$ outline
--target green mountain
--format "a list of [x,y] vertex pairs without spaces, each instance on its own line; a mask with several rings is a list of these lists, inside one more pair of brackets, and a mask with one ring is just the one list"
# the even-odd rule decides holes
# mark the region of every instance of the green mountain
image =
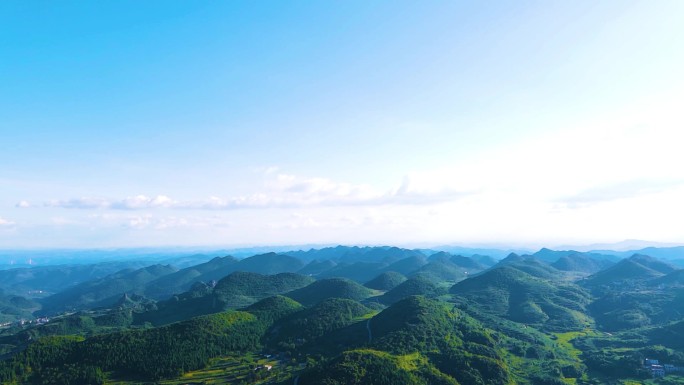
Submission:
[[447,293],[447,290],[438,286],[425,276],[423,275],[418,275],[410,278],[376,299],[385,305],[390,305],[410,296],[418,295],[422,295],[426,297],[435,297]]
[[637,286],[632,289],[624,288],[606,291],[589,306],[590,313],[595,319],[598,327],[603,330],[612,331],[624,330],[655,325],[662,325],[684,319],[684,287],[673,287],[661,289],[657,288],[648,288],[644,286]]
[[475,254],[471,256],[473,260],[487,267],[491,267],[498,263],[498,260],[488,255],[483,255]]
[[274,274],[288,272],[293,273],[303,268],[304,264],[301,260],[287,255],[278,254],[271,252],[250,257],[240,260],[236,265],[234,271],[252,272],[262,274]]
[[425,257],[421,255],[414,255],[395,262],[386,267],[386,271],[395,271],[405,275],[412,273],[418,270],[427,263]]
[[142,294],[145,290],[145,285],[161,277],[174,273],[177,269],[168,265],[154,265],[135,270],[127,269],[96,280],[87,281],[53,295],[43,300],[43,312],[47,314],[69,310],[78,310],[90,307],[111,306],[125,293]]
[[435,282],[447,281],[452,283],[463,279],[467,277],[468,273],[467,269],[456,265],[449,259],[432,259],[429,263],[421,267],[417,273]]
[[235,272],[217,282],[214,288],[213,293],[216,300],[226,308],[235,308],[250,305],[264,298],[289,292],[302,288],[315,282],[314,278],[293,273],[284,273],[272,275],[265,275],[256,273],[242,272]]
[[172,274],[160,278],[148,284],[145,290],[144,295],[150,298],[159,299],[165,299],[174,294],[185,292],[196,282],[207,282],[216,281],[236,270],[235,265],[239,262],[236,258],[229,256],[224,257],[216,257],[207,262],[182,269]]
[[321,261],[317,260],[314,260],[310,262],[297,272],[298,273],[304,275],[310,275],[315,276],[320,274],[333,268],[337,265],[334,261],[330,260],[325,260]]
[[471,258],[459,255],[455,255],[450,258],[450,262],[451,262],[457,266],[461,267],[468,270],[470,272],[485,270],[488,266],[485,265]]
[[321,346],[317,339],[327,334],[359,321],[360,317],[369,314],[372,310],[353,300],[337,298],[329,298],[307,309],[302,310],[280,320],[274,324],[273,329],[268,335],[269,341],[280,350],[288,350],[293,351],[297,347],[305,345],[310,349]]
[[363,285],[371,289],[386,291],[394,288],[403,282],[407,280],[406,276],[400,273],[392,271],[388,271],[381,274],[369,281]]
[[681,351],[684,349],[684,320],[669,325],[652,329],[647,332],[648,335],[653,343],[659,344],[673,349],[677,349]]
[[396,303],[371,319],[369,326],[372,332],[372,348],[399,355],[422,352],[439,371],[456,379],[459,383],[468,384],[509,384],[510,378],[506,365],[497,351],[497,345],[490,331],[486,329],[477,321],[441,302],[414,295]]
[[[322,384],[445,384],[543,385],[621,383],[681,383],[682,375],[668,372],[665,379],[651,379],[651,372],[643,367],[644,358],[660,358],[661,362],[684,367],[684,271],[658,259],[636,254],[609,267],[609,260],[590,253],[541,249],[535,256],[511,254],[492,268],[481,270],[494,262],[484,257],[464,257],[443,252],[382,247],[341,247],[286,254],[264,253],[240,260],[230,257],[215,259],[179,270],[163,264],[119,271],[72,284],[44,300],[63,307],[76,303],[84,310],[25,325],[0,326],[0,383],[19,384],[193,383]],[[0,291],[0,322],[32,317],[40,304],[13,291],[35,282],[41,270],[12,269],[10,291]],[[179,257],[184,266],[205,256]],[[63,274],[49,284],[67,284]],[[144,296],[154,292],[161,301]],[[592,274],[572,284],[576,278]]]
[[548,263],[552,263],[564,257],[573,256],[579,256],[583,258],[586,258],[599,261],[613,261],[616,259],[614,256],[593,252],[580,252],[573,250],[553,250],[546,248],[542,248],[537,252],[531,255],[540,260],[544,261]]
[[582,253],[573,253],[561,256],[558,260],[551,264],[552,267],[562,271],[587,273],[588,274],[594,274],[615,264],[609,260],[603,259],[601,260],[593,258]]
[[371,290],[351,280],[343,278],[331,278],[320,280],[300,289],[288,293],[287,296],[304,305],[310,306],[329,298],[342,298],[351,299],[356,301],[360,301],[369,297],[373,294]]
[[37,296],[41,296],[40,291],[52,294],[83,282],[101,278],[125,269],[139,269],[150,264],[143,261],[124,261],[120,262],[105,262],[83,265],[65,265],[41,266],[0,270],[0,288],[8,293],[23,295],[30,292]]
[[445,261],[450,259],[453,256],[449,253],[444,251],[438,251],[440,252],[431,253],[427,259],[428,261],[429,262],[437,260]]
[[451,288],[450,292],[456,295],[458,301],[467,304],[487,313],[499,316],[518,322],[535,325],[547,330],[559,331],[580,330],[587,326],[588,320],[584,313],[590,300],[590,295],[576,285],[558,282],[553,282],[533,276],[512,266],[502,266],[488,271],[480,275],[467,279],[456,284]]
[[316,385],[320,384],[333,385],[390,385],[394,384],[409,385],[459,385],[456,380],[440,372],[423,357],[418,355],[397,356],[381,351],[366,349],[359,349],[345,352],[326,365],[318,368],[301,376],[299,383],[303,385]]
[[326,271],[319,275],[320,278],[329,278],[338,277],[350,279],[360,283],[362,282],[366,282],[387,269],[387,264],[382,262],[357,262],[351,263],[341,262],[333,268]]
[[141,324],[147,322],[157,325],[163,325],[188,319],[193,317],[247,306],[267,297],[286,293],[306,286],[315,281],[313,278],[293,273],[284,273],[273,275],[264,275],[256,273],[242,272],[234,272],[220,280],[214,285],[198,282],[187,292],[174,296],[167,300],[158,302],[155,309],[135,314],[135,324]]
[[229,256],[225,257],[217,257],[205,263],[189,267],[150,283],[144,292],[146,296],[156,299],[165,299],[174,294],[185,292],[196,282],[206,282],[217,281],[231,273],[238,271],[265,274],[274,274],[286,272],[294,272],[303,268],[304,264],[298,259],[285,255],[281,255],[274,253],[266,253],[239,260]]
[[580,284],[585,287],[595,290],[624,290],[637,284],[665,275],[664,271],[671,272],[675,270],[673,267],[670,271],[668,266],[664,266],[653,259],[635,255],[635,256],[622,260],[614,265],[595,274],[581,281]]
[[423,254],[417,250],[412,250],[395,247],[384,246],[380,247],[337,246],[319,249],[313,249],[306,251],[289,251],[284,254],[306,261],[315,260],[313,259],[324,260],[328,259],[339,263],[352,264],[356,262],[379,262],[389,264],[399,260],[413,256],[423,257]]
[[640,254],[635,254],[629,258],[632,261],[638,263],[651,269],[659,272],[663,274],[668,274],[678,269],[676,267],[669,263],[646,255]]
[[28,298],[6,293],[0,289],[0,323],[14,322],[22,319],[26,319],[28,320],[33,318],[32,313],[40,308],[40,304]]
[[[0,379],[4,384],[14,378],[28,376],[32,383],[84,383],[73,378],[66,382],[65,376],[81,376],[78,372],[91,370],[95,372],[113,371],[126,378],[137,380],[154,380],[177,377],[185,371],[203,368],[208,364],[209,359],[230,351],[253,349],[257,347],[262,334],[269,325],[250,312],[226,312],[196,318],[162,327],[143,330],[132,330],[94,336],[86,339],[75,337],[46,337],[29,346],[25,351],[14,356],[12,360],[3,362],[0,367]],[[28,373],[22,369],[29,365],[33,369]],[[76,373],[70,372],[69,367],[76,369]]]
[[546,263],[534,257],[528,256],[520,256],[516,254],[512,254],[495,265],[494,268],[505,266],[517,269],[538,278],[553,280],[556,280],[564,277],[563,273]]
[[520,262],[524,262],[526,258],[516,253],[510,253],[504,258],[497,262],[497,265],[501,266],[507,264],[515,263]]
[[268,325],[272,325],[276,321],[291,314],[295,313],[303,309],[303,306],[299,303],[287,297],[278,295],[276,296],[268,297],[247,307],[243,310],[257,316],[257,318]]
[[684,286],[684,269],[680,269],[671,272],[663,276],[656,278],[649,282],[649,285],[654,286],[675,287],[680,287]]

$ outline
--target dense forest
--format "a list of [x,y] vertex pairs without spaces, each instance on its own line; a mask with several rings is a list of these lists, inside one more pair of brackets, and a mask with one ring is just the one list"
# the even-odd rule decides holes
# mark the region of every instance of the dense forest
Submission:
[[[341,247],[304,252],[270,253],[242,259],[219,257],[181,268],[169,265],[127,266],[112,272],[110,267],[61,266],[50,270],[52,274],[89,274],[69,285],[66,278],[41,279],[40,269],[28,275],[25,268],[0,272],[9,279],[0,293],[0,313],[5,321],[0,332],[0,382],[10,384],[192,383],[198,377],[203,383],[282,384],[531,384],[684,384],[684,271],[670,262],[638,254],[622,259],[606,254],[553,251],[546,249],[531,255],[512,254],[498,261],[484,256],[452,255],[445,251]],[[22,295],[29,288],[41,296]]]

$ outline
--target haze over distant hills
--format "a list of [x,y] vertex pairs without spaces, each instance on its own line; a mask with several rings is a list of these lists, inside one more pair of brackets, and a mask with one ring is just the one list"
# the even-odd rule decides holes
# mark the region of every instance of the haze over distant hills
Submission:
[[[125,248],[113,249],[8,249],[0,250],[0,270],[11,268],[53,265],[89,264],[110,261],[114,262],[131,261],[174,265],[179,268],[188,267],[215,257],[228,255],[240,259],[259,254],[272,252],[294,256],[307,263],[316,260],[343,260],[348,263],[368,252],[378,253],[378,249],[389,249],[393,247],[363,246],[312,245],[283,245],[233,248],[196,247]],[[415,255],[419,253],[428,256],[440,251],[448,252],[453,255],[474,256],[486,256],[496,260],[503,259],[511,253],[522,255],[533,254],[541,259],[550,259],[542,256],[550,251],[553,255],[568,254],[577,252],[625,258],[635,254],[643,254],[667,260],[682,260],[678,263],[684,263],[684,245],[635,240],[626,240],[621,242],[601,244],[566,246],[537,249],[527,248],[463,246],[447,245],[410,249],[404,248],[400,250],[410,250],[409,254]]]

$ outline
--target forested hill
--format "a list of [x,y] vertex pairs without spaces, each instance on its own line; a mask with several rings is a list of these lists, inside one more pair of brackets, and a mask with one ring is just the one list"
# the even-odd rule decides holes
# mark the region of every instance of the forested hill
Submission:
[[[644,358],[655,358],[674,367],[684,366],[679,339],[684,321],[684,283],[682,271],[667,261],[639,254],[618,261],[591,253],[541,251],[533,255],[512,253],[498,261],[481,255],[462,255],[436,250],[412,250],[388,247],[372,248],[341,247],[288,254],[264,253],[241,259],[221,255],[183,268],[167,264],[132,265],[112,273],[106,269],[62,266],[52,272],[96,274],[59,289],[66,277],[52,279],[57,292],[47,295],[28,290],[44,272],[43,267],[28,275],[26,269],[6,270],[9,290],[0,290],[0,358],[0,382],[13,384],[196,383],[293,384],[449,384],[590,385],[639,381],[652,385],[651,372],[643,366]],[[664,383],[684,384],[684,377],[672,370]]]

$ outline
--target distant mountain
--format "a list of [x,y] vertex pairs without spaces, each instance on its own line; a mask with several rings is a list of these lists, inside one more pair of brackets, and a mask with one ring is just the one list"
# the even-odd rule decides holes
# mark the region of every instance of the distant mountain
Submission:
[[494,266],[498,261],[492,257],[487,255],[483,255],[475,254],[471,256],[472,259],[477,262],[488,267]]
[[320,280],[300,289],[288,293],[287,296],[304,305],[310,306],[329,298],[345,298],[360,301],[369,297],[373,294],[371,290],[351,280],[342,278],[331,278]]
[[675,246],[671,247],[650,247],[634,248],[624,251],[618,251],[607,249],[592,250],[592,253],[597,253],[618,256],[616,257],[625,258],[635,254],[648,255],[655,258],[666,260],[684,260],[684,246]]
[[278,254],[271,252],[250,257],[240,260],[235,266],[234,271],[253,272],[263,274],[274,274],[288,272],[295,272],[303,268],[304,264],[300,259],[285,255]]
[[459,255],[455,255],[450,258],[450,262],[462,268],[467,269],[471,272],[485,270],[488,266],[479,262],[472,258]]
[[216,281],[236,270],[238,260],[230,255],[225,257],[216,257],[207,262],[185,268],[151,282],[146,286],[144,294],[148,297],[156,299],[165,299],[174,294],[178,294],[188,290],[195,282],[207,282]]
[[267,297],[287,293],[307,286],[311,284],[315,281],[313,278],[293,273],[283,273],[272,275],[263,275],[258,273],[242,272],[235,272],[217,282],[214,288],[213,293],[217,301],[224,304],[223,308],[235,308],[249,305]]
[[505,266],[514,268],[538,278],[553,280],[563,278],[564,273],[556,269],[550,265],[532,256],[520,256],[516,254],[512,254],[497,263],[493,268],[496,268]]
[[496,267],[477,276],[469,278],[454,285],[450,290],[457,298],[482,311],[500,316],[518,322],[538,325],[545,329],[558,331],[565,330],[578,330],[584,327],[587,320],[582,314],[590,300],[590,295],[576,285],[554,282],[536,277],[511,266],[505,265],[501,267]]
[[588,274],[592,274],[616,264],[614,262],[604,259],[599,260],[583,253],[573,253],[567,255],[561,256],[558,260],[551,264],[552,267],[562,271],[587,273]]
[[386,291],[390,290],[394,288],[408,279],[402,274],[397,272],[391,271],[381,273],[381,274],[369,281],[363,285],[372,289]]
[[90,307],[111,306],[125,293],[143,294],[146,284],[159,278],[176,272],[177,268],[167,265],[154,265],[135,270],[127,269],[107,276],[103,278],[84,282],[42,300],[43,306],[42,312],[47,313],[69,310],[78,310]]
[[387,264],[382,262],[355,262],[351,263],[341,262],[334,267],[322,273],[317,277],[322,278],[329,278],[338,277],[350,279],[360,283],[365,282],[371,279],[381,272],[389,270]]
[[194,282],[207,282],[216,281],[236,271],[251,272],[268,275],[286,272],[296,272],[304,267],[303,261],[289,256],[272,253],[266,253],[239,260],[231,256],[213,258],[208,262],[186,268],[149,284],[145,292],[146,296],[157,299],[164,299],[174,294],[181,293],[189,289]]
[[438,251],[440,252],[433,252],[429,254],[428,259],[427,257],[428,262],[437,261],[448,261],[452,256],[450,253],[442,251]]
[[333,268],[338,264],[333,261],[328,259],[323,261],[315,260],[310,262],[297,272],[297,273],[305,275],[310,275],[315,276],[320,274]]
[[40,304],[30,299],[15,295],[6,293],[0,289],[0,323],[11,322],[17,321],[23,319],[32,320],[32,312],[40,308]]
[[125,269],[138,269],[150,265],[150,263],[138,261],[126,261],[122,262],[106,262],[78,265],[59,265],[9,269],[0,271],[0,289],[16,294],[23,295],[39,296],[43,295],[40,291],[52,294],[83,282],[104,277]]
[[442,281],[456,282],[465,278],[468,276],[468,270],[473,273],[473,270],[464,268],[456,265],[449,259],[441,258],[439,259],[433,259],[427,264],[421,267],[416,274],[419,274],[435,282]]
[[283,294],[306,286],[315,281],[312,277],[291,273],[283,273],[272,275],[266,275],[248,272],[234,272],[220,280],[214,285],[198,282],[193,285],[189,291],[174,296],[167,300],[157,303],[156,309],[135,315],[136,323],[150,322],[155,325],[161,325],[184,320],[197,316],[248,306],[268,297]]
[[654,279],[648,282],[652,286],[659,286],[661,285],[667,287],[684,287],[684,269],[679,269],[658,278]]
[[422,255],[413,255],[406,258],[401,259],[393,263],[386,267],[386,271],[395,271],[405,275],[409,274],[419,269],[423,266],[427,264],[426,258]]
[[547,248],[543,248],[538,251],[532,255],[538,259],[550,263],[552,263],[563,257],[580,255],[586,257],[596,260],[604,260],[615,261],[619,259],[612,255],[592,252],[580,252],[573,250],[552,250]]
[[662,325],[684,319],[684,288],[678,287],[660,291],[656,290],[641,290],[619,289],[603,294],[588,307],[598,326],[602,330],[611,331],[617,331],[656,325]]
[[391,263],[412,256],[424,256],[421,252],[417,250],[402,249],[397,247],[381,246],[379,247],[338,246],[320,249],[313,249],[306,251],[292,251],[281,253],[283,254],[295,257],[305,261],[309,261],[315,259],[322,260],[329,259],[338,262],[352,263],[361,261],[366,262],[378,262]]
[[591,276],[581,281],[581,285],[587,287],[595,289],[602,286],[609,287],[623,287],[627,284],[633,285],[638,282],[645,281],[662,276],[677,269],[672,266],[653,258],[637,254],[629,258],[624,259],[614,265]]
[[431,255],[428,259],[429,262],[448,263],[456,268],[460,268],[462,273],[466,271],[473,273],[472,272],[484,270],[490,266],[492,266],[498,262],[489,256],[475,256],[478,258],[483,258],[487,263],[482,263],[471,257],[465,257],[461,255],[455,255],[445,252],[439,252]]
[[657,242],[633,239],[629,239],[618,242],[608,243],[600,243],[578,246],[558,246],[557,249],[572,249],[584,252],[599,252],[603,251],[618,252],[630,252],[628,256],[634,254],[633,250],[641,250],[649,247],[666,248],[679,246],[679,244]]
[[684,268],[684,259],[673,259],[668,261],[671,263],[679,268]]
[[533,250],[525,249],[495,248],[461,247],[459,246],[442,246],[432,247],[431,250],[445,251],[455,255],[471,256],[476,255],[481,255],[493,257],[496,260],[503,258],[512,253],[521,254],[526,254],[531,252]]
[[671,264],[652,257],[647,255],[640,254],[636,254],[629,258],[630,260],[638,263],[649,268],[664,274],[668,274],[678,269]]
[[510,253],[504,258],[497,262],[497,265],[502,266],[506,264],[521,262],[524,262],[525,259],[526,258],[516,253]]

